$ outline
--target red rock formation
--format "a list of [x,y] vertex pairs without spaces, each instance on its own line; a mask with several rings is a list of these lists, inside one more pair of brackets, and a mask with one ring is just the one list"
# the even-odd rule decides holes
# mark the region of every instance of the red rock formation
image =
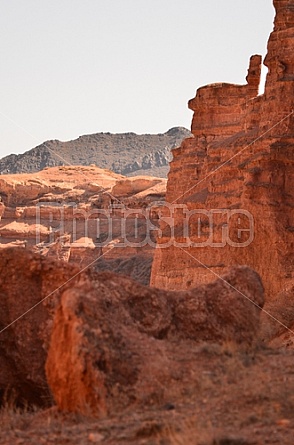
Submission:
[[[156,378],[164,365],[168,371],[169,363],[164,357],[164,339],[168,343],[186,341],[198,342],[204,340],[222,343],[231,340],[237,343],[250,344],[254,340],[259,323],[259,315],[263,302],[263,289],[258,275],[247,268],[235,268],[221,280],[185,293],[172,293],[144,287],[127,278],[110,273],[96,273],[88,269],[82,272],[75,266],[32,253],[20,248],[0,249],[0,405],[4,396],[12,392],[18,402],[43,405],[52,403],[45,375],[45,364],[49,343],[51,347],[47,367],[48,379],[58,405],[64,409],[85,411],[88,403],[91,410],[100,414],[110,409],[117,395],[122,407],[132,403],[134,393],[139,400],[150,399],[157,387]],[[53,335],[50,341],[54,313],[57,306]],[[244,294],[258,306],[250,304],[240,293]],[[153,363],[149,363],[150,357],[154,358]]]
[[[77,268],[32,254],[21,248],[0,249],[0,332],[0,403],[3,396],[9,397],[12,392],[18,402],[43,405],[50,405],[51,401],[50,393],[46,380],[44,368],[51,331],[52,320],[55,304],[59,297],[62,286],[78,272]],[[9,324],[13,323],[9,328],[5,329]],[[22,316],[17,322],[12,322]]]
[[[268,344],[276,346],[285,346],[288,342],[293,348],[294,342],[294,300],[289,294],[288,290],[279,293],[276,298],[267,302],[261,315],[261,319],[259,336],[262,341]],[[270,318],[268,314],[271,314]]]
[[[71,166],[65,167],[48,168],[35,174],[3,175],[0,179],[0,222],[0,248],[22,240],[22,246],[49,256],[73,263],[82,268],[92,264],[97,268],[122,270],[145,283],[149,283],[154,246],[145,243],[142,248],[140,242],[145,238],[147,230],[147,220],[141,216],[145,208],[155,200],[163,201],[165,194],[166,180],[147,176],[127,178],[96,167]],[[136,272],[133,263],[134,256],[138,258],[143,270]],[[103,262],[95,261],[103,254]],[[123,266],[117,266],[117,261],[123,262]],[[132,210],[126,214],[126,209]]]
[[93,276],[91,282],[83,273],[78,284],[64,291],[60,304],[56,312],[46,367],[47,379],[58,407],[62,410],[91,414],[99,417],[121,411],[129,406],[145,406],[166,403],[179,385],[178,380],[186,380],[191,370],[183,364],[183,355],[199,341],[228,342],[251,344],[258,329],[260,308],[263,304],[263,289],[258,275],[247,267],[232,269],[224,278],[186,292],[170,292],[144,287],[128,279],[110,273]]
[[[293,188],[294,180],[293,155],[294,132],[294,1],[276,0],[274,4],[276,9],[275,26],[269,40],[265,65],[269,68],[264,95],[257,96],[260,73],[260,56],[252,56],[246,85],[213,84],[199,89],[195,98],[188,103],[194,114],[192,124],[193,138],[186,139],[179,148],[175,150],[168,181],[167,201],[176,208],[171,216],[169,208],[165,213],[173,218],[173,223],[162,224],[163,235],[158,240],[158,247],[153,265],[151,284],[157,287],[172,289],[185,289],[196,284],[208,282],[223,271],[227,265],[246,264],[258,271],[263,279],[267,296],[270,300],[281,291],[286,291],[293,296],[294,226]],[[185,223],[190,237],[185,236],[182,228]],[[194,212],[194,216],[187,217],[183,210]],[[175,232],[174,239],[172,232],[172,224]],[[169,241],[171,246],[165,247]]]

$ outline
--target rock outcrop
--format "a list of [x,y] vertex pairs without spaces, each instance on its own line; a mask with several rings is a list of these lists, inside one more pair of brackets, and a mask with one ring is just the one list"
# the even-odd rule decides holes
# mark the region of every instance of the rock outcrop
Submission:
[[45,375],[45,362],[50,338],[54,309],[64,285],[76,275],[79,269],[72,266],[47,259],[18,248],[0,249],[0,389],[0,405],[3,398],[14,397],[18,403],[26,403],[38,405],[50,405],[52,401]]
[[[152,208],[154,213],[154,204],[164,200],[166,187],[166,179],[145,176],[129,178],[95,167],[72,166],[49,168],[35,174],[9,175],[0,176],[0,247],[14,245],[39,252],[46,256],[76,264],[80,269],[89,266],[104,270],[108,269],[129,275],[145,284],[149,284],[155,241],[149,233],[149,227],[153,217],[148,217],[148,207]],[[152,242],[144,242],[148,235],[152,238]]]
[[83,271],[73,265],[52,259],[18,248],[0,249],[0,400],[14,393],[17,402],[49,406],[52,401],[45,374],[45,365],[48,349],[47,372],[48,381],[58,405],[63,409],[85,412],[88,407],[97,414],[111,411],[112,406],[126,406],[137,400],[151,400],[158,387],[157,380],[164,367],[166,375],[171,375],[173,364],[178,369],[181,365],[173,355],[173,345],[181,343],[180,350],[202,340],[219,343],[230,341],[250,345],[256,337],[259,324],[259,315],[263,302],[263,287],[257,274],[246,267],[234,268],[221,280],[186,292],[173,293],[145,287],[127,278],[109,272],[97,273],[89,268]]
[[186,289],[196,284],[209,282],[213,277],[223,273],[224,268],[230,265],[246,264],[258,271],[263,280],[267,298],[272,299],[279,293],[293,289],[294,241],[294,196],[293,192],[294,176],[294,21],[294,1],[275,0],[276,15],[274,29],[268,41],[268,52],[264,62],[268,69],[264,95],[258,95],[261,57],[256,55],[251,58],[246,85],[214,84],[198,89],[195,99],[189,101],[189,106],[194,112],[192,127],[193,137],[186,139],[178,149],[173,150],[173,159],[167,185],[167,207],[163,214],[173,220],[163,222],[153,265],[151,285],[168,289]]
[[234,268],[221,279],[205,286],[201,286],[186,292],[170,292],[144,287],[126,278],[122,278],[110,273],[98,275],[91,283],[82,276],[78,284],[64,291],[55,315],[50,347],[46,367],[47,379],[58,407],[62,410],[94,415],[99,417],[117,412],[129,406],[146,406],[159,403],[166,403],[179,379],[184,378],[185,372],[178,353],[192,347],[192,343],[203,341],[221,343],[226,342],[252,344],[258,330],[260,309],[263,304],[263,287],[257,274],[247,267]]
[[270,345],[277,347],[294,347],[294,292],[292,288],[290,291],[283,291],[280,293],[273,299],[265,304],[264,310],[261,315],[261,319],[259,336],[262,341]]
[[171,154],[171,149],[177,147],[185,137],[190,135],[190,131],[182,127],[175,127],[162,134],[150,134],[138,135],[134,133],[124,133],[120,134],[102,133],[81,136],[75,140],[64,142],[57,140],[50,140],[20,155],[13,154],[0,159],[0,174],[15,173],[30,173],[40,171],[47,167],[51,167],[67,165],[79,165],[88,166],[94,164],[103,169],[110,169],[116,173],[128,176],[139,175],[147,175],[163,177],[167,176]]

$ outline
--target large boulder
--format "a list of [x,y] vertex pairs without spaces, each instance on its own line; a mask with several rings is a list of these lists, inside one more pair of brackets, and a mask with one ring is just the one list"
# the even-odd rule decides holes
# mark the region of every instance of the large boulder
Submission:
[[69,287],[64,291],[55,315],[51,341],[46,366],[47,379],[59,408],[63,410],[95,415],[99,417],[125,408],[131,405],[145,405],[166,402],[174,389],[183,377],[183,354],[199,341],[244,343],[248,345],[252,344],[258,330],[260,309],[263,305],[263,289],[259,276],[248,267],[234,267],[223,277],[210,284],[200,286],[188,292],[169,292],[142,286],[125,277],[121,277],[109,272],[93,276],[91,281],[84,275],[74,287]]
[[54,308],[64,284],[73,278],[78,271],[75,267],[49,260],[19,248],[0,249],[0,384],[0,404],[3,397],[11,397],[11,392],[18,403],[23,402],[42,405],[50,404],[50,393],[46,380],[44,368],[51,331]]
[[294,286],[293,286],[280,293],[271,301],[266,302],[265,306],[260,318],[260,329],[259,336],[262,341],[273,347],[281,347],[294,348]]
[[142,286],[128,278],[109,272],[97,273],[92,269],[81,271],[73,265],[17,248],[0,249],[0,401],[12,391],[18,402],[43,405],[52,404],[51,391],[58,406],[64,410],[102,415],[133,404],[146,404],[163,401],[177,385],[178,379],[186,376],[183,366],[183,355],[201,341],[224,343],[231,342],[248,345],[254,341],[259,324],[259,315],[263,302],[263,289],[258,274],[246,267],[233,267],[223,278],[186,292],[170,292]]

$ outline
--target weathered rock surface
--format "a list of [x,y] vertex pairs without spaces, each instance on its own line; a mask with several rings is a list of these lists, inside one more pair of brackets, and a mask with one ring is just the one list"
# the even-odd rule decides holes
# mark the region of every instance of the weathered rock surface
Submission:
[[[128,178],[110,171],[93,166],[88,167],[82,166],[64,166],[60,167],[47,168],[34,174],[9,174],[0,176],[0,216],[3,216],[8,207],[14,207],[14,212],[21,212],[21,205],[31,206],[41,203],[55,202],[72,203],[88,202],[93,203],[100,198],[96,204],[110,204],[111,200],[119,202],[120,198],[126,198],[135,197],[138,193],[142,197],[147,198],[151,194],[165,195],[165,190],[166,180],[162,178],[158,178],[147,176],[136,176],[132,178]],[[109,200],[104,202],[103,198],[105,194],[108,195]]]
[[12,173],[30,173],[42,170],[46,167],[51,167],[63,165],[82,165],[87,166],[94,164],[103,169],[109,169],[117,173],[128,176],[143,175],[166,177],[168,172],[171,155],[171,149],[177,147],[185,137],[190,135],[190,131],[182,127],[175,127],[162,134],[152,134],[139,135],[132,133],[115,134],[107,133],[100,133],[82,136],[75,140],[64,142],[57,140],[51,140],[44,143],[23,154],[17,155],[12,154],[0,160],[0,170],[1,174]]
[[[122,407],[130,404],[133,399],[132,391],[139,400],[151,400],[157,387],[157,377],[164,366],[166,370],[160,378],[163,385],[165,372],[169,376],[168,366],[179,368],[176,357],[172,358],[173,343],[205,340],[222,343],[231,340],[236,343],[250,344],[255,339],[259,323],[259,309],[263,304],[263,289],[258,274],[247,268],[234,268],[224,278],[226,282],[220,280],[184,293],[173,293],[144,287],[128,278],[108,272],[97,273],[89,269],[82,271],[75,266],[36,254],[20,248],[0,249],[0,401],[14,392],[17,402],[45,405],[52,403],[44,370],[49,344],[50,351],[47,367],[48,380],[58,404],[65,409],[85,410],[88,402],[91,409],[103,412],[110,409],[116,394]],[[101,402],[94,406],[97,395],[97,388],[101,388]],[[56,307],[53,336],[51,340],[52,325]],[[250,303],[243,294],[255,303]],[[149,364],[150,356],[155,360]],[[169,350],[169,358],[164,355]]]
[[222,279],[186,292],[170,292],[144,287],[126,278],[122,278],[110,273],[100,274],[91,283],[82,275],[78,284],[64,291],[54,319],[53,329],[46,367],[47,378],[58,407],[63,410],[101,416],[121,410],[129,406],[145,406],[167,402],[178,385],[178,380],[185,381],[191,370],[184,365],[182,354],[187,349],[193,348],[193,343],[202,341],[243,343],[252,344],[258,330],[260,309],[263,304],[263,287],[257,274],[247,267],[234,268]]
[[[246,264],[255,269],[263,279],[267,299],[271,299],[293,285],[294,245],[294,196],[293,192],[294,176],[294,22],[294,1],[276,0],[274,4],[276,11],[275,26],[268,43],[268,52],[264,63],[269,68],[264,94],[258,96],[261,57],[256,55],[251,58],[246,85],[214,84],[199,89],[195,98],[188,103],[194,113],[192,128],[193,137],[185,140],[180,148],[173,150],[173,159],[169,176],[166,198],[171,207],[165,211],[168,217],[172,215],[173,223],[163,223],[153,266],[151,282],[153,286],[169,289],[186,289],[198,283],[209,282],[215,274],[221,274],[227,265]],[[182,231],[184,224],[189,236]]]
[[[0,249],[0,379],[0,404],[3,397],[9,398],[14,392],[18,402],[27,402],[33,404],[50,405],[51,401],[50,393],[46,380],[44,368],[50,336],[54,308],[64,284],[74,276],[78,271],[75,267],[49,260],[19,248],[11,248],[7,249]],[[13,323],[10,327],[2,332],[10,323]],[[21,317],[17,322],[13,322]]]
[[152,256],[147,256],[139,253],[134,255],[124,256],[124,252],[118,256],[111,259],[109,257],[105,260],[104,256],[99,259],[95,264],[95,271],[111,271],[115,273],[123,275],[128,276],[134,280],[144,285],[149,285],[151,274],[151,269],[153,260]]
[[[118,272],[130,275],[145,284],[149,283],[155,240],[151,243],[142,243],[146,237],[149,222],[153,219],[144,217],[144,209],[156,202],[165,200],[166,179],[145,176],[129,178],[95,167],[72,166],[49,168],[35,174],[5,175],[0,176],[0,247],[10,246],[12,244],[39,252],[44,255],[73,263],[82,268],[92,265],[97,269],[114,269]],[[138,268],[134,263],[134,257],[138,258]],[[103,261],[97,260],[103,256]]]
[[276,348],[279,347],[289,347],[294,348],[294,286],[290,287],[279,294],[272,300],[266,303],[260,319],[260,331],[259,336],[262,341]]

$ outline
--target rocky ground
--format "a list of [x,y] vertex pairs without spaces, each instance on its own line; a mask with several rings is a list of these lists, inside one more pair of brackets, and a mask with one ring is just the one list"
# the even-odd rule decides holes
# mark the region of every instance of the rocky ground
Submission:
[[[258,275],[247,267],[232,268],[225,277],[209,284],[183,292],[171,292],[142,286],[126,277],[121,277],[110,272],[98,274],[91,270],[81,272],[76,266],[25,251],[11,248],[0,251],[0,282],[1,286],[0,315],[0,352],[1,356],[0,381],[2,404],[0,411],[0,444],[85,444],[98,443],[108,445],[124,444],[175,445],[236,445],[293,444],[294,413],[293,332],[284,328],[284,335],[288,332],[290,337],[286,343],[269,346],[264,340],[264,333],[271,325],[266,313],[261,310],[264,303],[263,288]],[[44,362],[50,391],[46,386]],[[30,308],[34,308],[23,317],[23,313]],[[19,315],[20,319],[7,328]]]
[[89,444],[94,443],[106,445],[130,444],[139,445],[255,445],[275,444],[293,445],[294,421],[294,397],[293,350],[280,350],[263,347],[248,351],[239,351],[230,343],[223,345],[201,343],[196,346],[192,344],[182,350],[182,364],[191,368],[190,380],[179,382],[179,386],[165,403],[155,402],[136,409],[129,408],[115,415],[98,420],[87,416],[60,413],[56,408],[34,411],[14,409],[8,404],[0,410],[0,445],[55,444]]

